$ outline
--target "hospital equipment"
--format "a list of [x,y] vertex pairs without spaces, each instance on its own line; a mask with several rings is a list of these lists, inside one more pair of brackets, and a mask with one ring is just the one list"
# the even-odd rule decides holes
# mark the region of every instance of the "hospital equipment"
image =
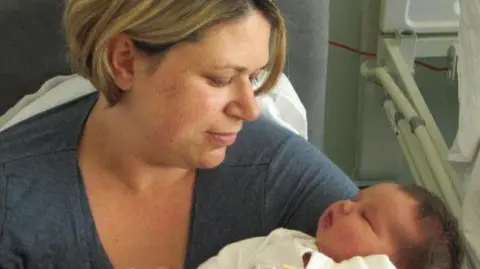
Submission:
[[[480,133],[479,117],[480,113],[480,53],[474,50],[480,45],[480,3],[476,0],[382,0],[382,14],[380,22],[381,34],[378,39],[377,58],[373,68],[369,62],[363,62],[360,72],[364,77],[382,86],[386,90],[383,105],[415,181],[442,197],[456,217],[460,220],[464,235],[468,243],[467,248],[468,253],[465,268],[480,268],[480,172],[480,158],[477,157]],[[448,75],[454,78],[458,73],[460,110],[459,129],[453,146],[449,149],[431,113],[413,76],[415,59],[419,57],[447,57],[450,61]],[[454,169],[452,162],[471,163],[467,171]]]

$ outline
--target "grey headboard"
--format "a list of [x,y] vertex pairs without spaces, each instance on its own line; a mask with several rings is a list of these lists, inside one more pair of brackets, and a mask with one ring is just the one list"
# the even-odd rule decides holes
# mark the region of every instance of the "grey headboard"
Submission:
[[[0,115],[4,112],[25,94],[35,92],[46,79],[56,75],[70,73],[65,57],[66,53],[61,30],[61,13],[63,4],[63,0],[0,0]],[[289,54],[285,72],[293,84],[306,107],[309,117],[309,135],[312,142],[320,148],[323,140],[323,127],[328,37],[329,0],[281,0],[277,1],[285,15],[289,32]]]
[[56,75],[69,73],[69,69],[65,61],[65,49],[62,36],[61,25],[62,0],[0,0],[0,84],[0,115],[20,98],[27,93],[35,92],[46,79]]
[[323,149],[325,105],[328,46],[329,12],[329,6],[330,0],[279,0],[279,5],[284,14],[287,23],[288,35],[288,57],[285,72],[296,90],[307,111],[309,130],[309,139],[316,147]]

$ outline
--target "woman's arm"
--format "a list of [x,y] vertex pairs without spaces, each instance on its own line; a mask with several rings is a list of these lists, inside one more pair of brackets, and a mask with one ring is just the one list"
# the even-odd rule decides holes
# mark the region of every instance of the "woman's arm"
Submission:
[[315,234],[318,220],[323,211],[335,201],[353,198],[359,190],[350,179],[320,151],[299,136],[293,136],[284,142],[277,152],[270,166],[266,184],[265,216],[267,229],[271,230],[277,227],[284,227],[305,232],[311,235]]
[[210,258],[199,266],[198,269],[244,269],[245,265],[254,254],[260,245],[264,242],[265,238],[263,237],[255,237],[253,238],[247,239],[230,244],[224,247],[217,255]]

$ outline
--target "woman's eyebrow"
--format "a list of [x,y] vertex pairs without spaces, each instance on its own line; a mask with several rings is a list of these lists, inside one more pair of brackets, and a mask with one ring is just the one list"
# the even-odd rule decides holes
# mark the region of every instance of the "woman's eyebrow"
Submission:
[[[243,66],[232,64],[228,64],[224,65],[218,65],[213,68],[218,69],[233,69],[240,73],[248,71],[248,68]],[[258,69],[261,70],[265,69],[268,65],[268,63]]]

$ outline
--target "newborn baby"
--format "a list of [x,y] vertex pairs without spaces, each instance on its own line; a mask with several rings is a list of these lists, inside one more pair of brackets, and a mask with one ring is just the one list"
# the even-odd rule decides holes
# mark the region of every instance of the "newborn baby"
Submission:
[[274,231],[267,236],[248,239],[228,245],[221,250],[217,256],[211,258],[202,264],[199,269],[227,268],[232,269],[252,269],[257,268],[296,269],[305,268],[309,269],[372,268],[425,269],[429,268],[442,269],[459,269],[464,257],[463,243],[458,228],[457,222],[440,199],[419,186],[404,187],[396,184],[379,184],[362,190],[354,200],[345,200],[334,203],[325,211],[319,219],[315,238],[300,232],[281,228]]

